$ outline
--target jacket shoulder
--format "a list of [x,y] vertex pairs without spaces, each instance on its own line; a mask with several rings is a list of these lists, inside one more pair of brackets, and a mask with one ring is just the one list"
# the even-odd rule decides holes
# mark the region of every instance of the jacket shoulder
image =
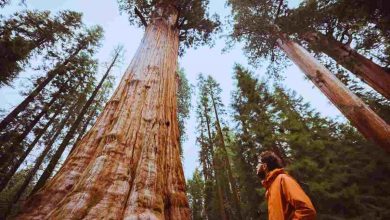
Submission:
[[277,177],[281,179],[279,180],[291,180],[295,181],[295,179],[291,176],[285,173],[281,174]]

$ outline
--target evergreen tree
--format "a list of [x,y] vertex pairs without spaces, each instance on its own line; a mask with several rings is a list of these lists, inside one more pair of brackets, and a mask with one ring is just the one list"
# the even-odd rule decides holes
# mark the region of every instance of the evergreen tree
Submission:
[[183,143],[186,139],[185,126],[185,122],[189,117],[191,105],[191,95],[192,89],[185,74],[184,69],[183,70],[182,68],[177,71],[178,77],[177,101],[178,111],[177,117],[178,117],[179,136],[180,150],[180,154],[181,156],[183,151],[182,149],[182,145]]
[[200,74],[198,78],[199,98],[197,111],[199,135],[197,139],[201,147],[200,154],[200,159],[202,166],[202,170],[205,180],[205,212],[208,219],[220,218],[225,219],[241,219],[242,217],[238,188],[232,166],[230,148],[231,147],[227,138],[223,123],[220,118],[224,115],[223,105],[220,96],[221,90],[217,82],[209,76],[205,78]]
[[[390,83],[390,78],[385,68],[381,67],[388,67],[389,48],[390,34],[382,27],[389,26],[390,22],[389,17],[382,16],[384,3],[382,6],[379,0],[372,3],[358,0],[353,2],[343,0],[331,1],[319,1],[304,2],[298,9],[288,11],[288,15],[284,16],[280,19],[280,24],[287,31],[308,42],[308,47],[318,53],[324,52],[338,63],[356,75],[373,88],[386,97],[390,97],[388,84]],[[301,18],[299,23],[295,22],[297,17]],[[390,5],[386,5],[388,10]]]
[[93,54],[102,36],[102,28],[97,26],[75,36],[73,40],[76,41],[75,45],[71,45],[70,47],[62,49],[61,54],[49,54],[57,58],[57,61],[52,70],[50,70],[44,78],[39,80],[37,85],[35,87],[20,104],[13,109],[8,115],[4,117],[0,123],[0,132],[4,131],[8,125],[18,118],[18,114],[25,110],[29,104],[33,102],[38,95],[44,90],[46,86],[56,78],[56,76],[62,76],[66,74],[72,67],[72,63],[76,63],[79,58],[78,55],[83,52],[89,54]]
[[[235,120],[238,124],[236,137],[235,160],[237,172],[239,176],[240,194],[243,201],[249,201],[243,205],[244,213],[252,218],[259,218],[255,216],[259,205],[263,202],[260,212],[262,217],[266,218],[264,202],[264,192],[255,176],[258,155],[269,146],[284,160],[291,175],[294,176],[311,198],[317,210],[320,219],[339,219],[360,218],[386,218],[388,214],[385,210],[389,207],[388,202],[376,203],[389,195],[385,173],[389,166],[389,161],[382,149],[375,148],[370,152],[370,143],[365,140],[348,124],[338,123],[323,117],[294,93],[288,91],[281,86],[277,84],[270,90],[261,89],[265,84],[256,80],[250,72],[240,67],[236,67],[235,76],[237,87],[233,97],[233,108],[235,112]],[[380,181],[367,180],[367,176],[375,176]],[[264,136],[264,132],[272,132],[265,137],[273,137],[269,139],[259,138]],[[257,112],[263,112],[263,117],[256,118]],[[271,128],[266,126],[262,124],[271,124]],[[373,200],[363,198],[379,198]],[[247,158],[253,158],[251,163]]]
[[232,107],[235,113],[233,117],[237,124],[235,145],[233,149],[235,153],[234,163],[238,176],[238,180],[240,188],[240,194],[243,210],[243,215],[250,219],[266,219],[264,204],[264,191],[256,174],[256,168],[258,161],[258,155],[264,150],[269,150],[274,148],[276,138],[274,132],[276,129],[276,123],[272,120],[273,116],[276,112],[272,105],[272,96],[265,82],[259,82],[253,77],[249,71],[244,69],[243,66],[235,65],[234,78],[236,82],[237,89],[233,92],[233,98]]
[[69,143],[74,138],[75,134],[88,110],[95,101],[95,99],[99,91],[102,87],[104,82],[107,78],[112,69],[116,63],[121,51],[119,48],[115,53],[114,57],[112,61],[106,71],[99,83],[94,89],[92,93],[81,109],[78,113],[76,118],[74,122],[73,122],[55,153],[51,159],[50,162],[38,181],[33,191],[35,192],[43,186],[52,174],[62,155]]
[[201,220],[205,219],[204,213],[203,210],[205,201],[204,200],[204,188],[205,184],[200,172],[198,169],[195,169],[192,179],[187,180],[187,191],[192,217],[193,220]]
[[68,38],[73,35],[76,29],[80,28],[81,24],[81,15],[82,14],[70,11],[64,11],[53,17],[51,15],[49,11],[45,11],[41,12],[37,11],[22,11],[14,14],[11,18],[0,21],[0,86],[7,84],[9,85],[11,82],[29,61],[30,57],[35,53],[41,53],[42,49],[47,49],[60,41],[64,42],[66,38]]
[[[52,96],[48,104],[42,96],[43,100],[36,98],[32,104],[37,110],[31,111],[25,111],[21,113],[17,120],[12,123],[7,125],[7,127],[2,133],[1,138],[2,142],[1,163],[1,174],[0,183],[1,189],[6,185],[10,178],[16,170],[38,142],[39,138],[31,142],[30,142],[26,135],[42,136],[39,133],[47,129],[49,125],[45,125],[46,128],[40,131],[39,127],[44,125],[52,113],[57,111],[57,109],[64,109],[71,107],[73,102],[76,101],[74,97],[84,96],[85,100],[85,94],[88,93],[88,81],[92,82],[93,76],[96,72],[96,61],[92,59],[89,55],[83,53],[78,56],[78,60],[71,64],[68,72],[64,73],[64,76],[58,76],[54,78],[52,83],[48,89],[47,96]],[[38,129],[38,133],[39,134],[32,134],[33,128]],[[50,94],[50,90],[54,90],[58,90]],[[82,98],[79,102],[83,102]],[[43,124],[40,126],[39,123]]]

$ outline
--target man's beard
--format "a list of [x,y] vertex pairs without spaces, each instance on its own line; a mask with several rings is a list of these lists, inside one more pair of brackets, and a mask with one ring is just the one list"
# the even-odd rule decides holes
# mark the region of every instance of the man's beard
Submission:
[[259,170],[259,172],[257,174],[259,178],[263,180],[264,178],[265,180],[266,174],[264,170],[264,169],[263,169]]

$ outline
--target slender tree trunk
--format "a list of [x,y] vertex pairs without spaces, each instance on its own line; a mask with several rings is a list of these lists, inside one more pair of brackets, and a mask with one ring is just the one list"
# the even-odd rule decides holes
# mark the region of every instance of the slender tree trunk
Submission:
[[[53,122],[58,115],[61,111],[63,107],[61,107],[57,109],[57,110],[45,125],[44,127],[34,139],[34,141],[30,143],[25,151],[20,158],[17,158],[15,162],[14,158],[11,162],[13,164],[10,164],[10,161],[3,161],[3,159],[0,163],[1,165],[0,188],[0,192],[5,188],[12,177],[18,169],[28,155],[38,142],[39,140]],[[9,163],[11,167],[9,169],[8,167]]]
[[[66,82],[60,87],[58,91],[53,94],[51,100],[47,103],[45,103],[40,113],[34,117],[34,118],[30,123],[25,129],[21,135],[19,135],[13,143],[14,146],[18,146],[22,141],[31,131],[40,120],[43,116],[45,116],[52,105],[58,100],[60,96],[66,89],[66,85],[70,80],[70,78],[68,78]],[[75,88],[74,86],[75,91],[81,84],[81,82],[79,82]]]
[[67,64],[71,62],[71,60],[86,46],[80,46],[62,63],[57,65],[55,69],[52,71],[49,71],[45,79],[17,106],[0,122],[0,131],[4,130],[8,124],[17,118],[18,114],[26,108],[30,102],[32,102],[39,93],[57,76],[58,72],[54,71],[55,70],[59,68],[63,68],[67,66]]
[[207,156],[208,156],[206,150],[205,141],[204,137],[203,132],[199,135],[201,135],[200,139],[201,143],[200,143],[202,148],[200,152],[200,160],[202,167],[202,171],[204,178],[205,182],[204,189],[204,200],[205,202],[203,204],[204,216],[206,216],[206,219],[210,219],[210,203],[209,205],[210,197],[209,197],[211,190],[211,183],[212,179],[209,171]]
[[89,125],[92,120],[94,115],[97,110],[99,104],[102,100],[103,99],[99,99],[96,103],[94,108],[92,109],[88,115],[82,128],[72,148],[69,153],[70,154],[72,153],[74,149],[77,145],[81,139],[84,135]]
[[212,157],[212,165],[215,172],[215,179],[217,190],[217,194],[219,199],[218,203],[219,203],[220,212],[220,216],[222,220],[226,220],[230,219],[227,217],[225,206],[225,201],[222,190],[220,180],[219,181],[220,175],[220,171],[219,173],[220,167],[220,162],[218,158],[216,156],[213,149],[211,149]]
[[[60,125],[56,130],[55,134],[51,137],[50,141],[46,144],[45,148],[41,153],[39,157],[35,160],[34,165],[28,172],[28,173],[20,187],[17,189],[16,193],[12,196],[11,200],[7,205],[7,207],[4,214],[5,218],[10,213],[11,209],[15,203],[19,200],[21,196],[25,191],[27,187],[43,162],[44,159],[61,133],[62,129],[64,128],[66,124],[73,112],[70,110],[66,118],[64,118]],[[36,185],[33,190],[32,192],[33,194],[36,190]]]
[[207,128],[209,143],[211,155],[212,156],[211,160],[215,175],[216,186],[217,188],[217,193],[219,200],[220,216],[222,220],[226,220],[228,219],[227,216],[224,203],[225,203],[225,200],[222,191],[221,185],[219,181],[219,169],[221,169],[217,166],[218,162],[213,148],[213,144],[212,140],[210,124],[210,119],[207,113],[207,106],[203,106],[205,107],[205,115]]
[[8,133],[4,133],[4,134],[0,136],[0,143],[3,143],[1,147],[5,148],[4,149],[2,153],[0,155],[0,161],[5,161],[4,157],[14,155],[19,148],[23,141],[41,119],[44,116],[48,113],[49,109],[57,100],[65,88],[63,86],[60,90],[55,93],[49,102],[50,103],[45,103],[41,111],[33,119],[27,126],[26,124],[24,131],[20,134],[15,135],[15,137],[12,135]]
[[212,93],[210,94],[216,119],[216,125],[218,134],[220,138],[222,150],[224,155],[223,155],[225,159],[224,162],[228,172],[228,177],[233,193],[234,202],[235,204],[238,217],[238,219],[243,219],[241,211],[239,196],[237,188],[237,184],[235,179],[232,173],[231,165],[226,148],[225,142],[223,134],[220,123],[217,109],[213,94]]
[[320,33],[312,32],[304,34],[303,38],[309,43],[309,47],[316,51],[324,52],[338,63],[350,71],[355,74],[374,89],[380,93],[385,97],[389,99],[390,97],[390,73],[386,72],[383,68],[372,61],[363,56],[353,49],[347,45],[343,44],[335,39],[331,36],[326,36]]
[[277,42],[279,46],[296,65],[298,65],[307,76],[330,100],[350,121],[365,137],[382,147],[387,151],[390,151],[390,127],[362,101],[358,97],[348,90],[348,88],[340,82],[334,74],[333,74],[321,64],[307,51],[302,47],[296,43],[282,36]]
[[[80,108],[82,108],[82,101],[84,97],[84,95],[80,95],[78,99],[70,109],[65,117],[61,122],[57,128],[56,131],[50,139],[49,143],[45,145],[48,145],[52,147],[52,146],[62,132],[65,127],[68,123],[71,116],[79,112]],[[53,156],[50,161],[48,166],[46,168],[43,173],[40,177],[38,181],[35,185],[31,193],[32,194],[39,190],[50,177],[61,156],[63,152],[63,150],[61,151],[61,149],[57,149],[56,153]],[[49,165],[53,163],[54,167]],[[62,144],[64,141],[63,139]]]
[[82,120],[90,107],[95,100],[95,98],[116,61],[120,53],[117,53],[111,64],[104,75],[99,83],[83,107],[75,120],[64,138],[53,156],[50,161],[48,165],[35,186],[33,192],[35,192],[41,188],[51,176],[57,164],[69,143],[74,136]]
[[[17,219],[47,218],[52,219],[61,218],[72,219],[76,218],[91,219],[105,218],[110,219],[165,219],[190,219],[189,207],[185,193],[185,181],[179,154],[178,132],[176,98],[175,73],[177,66],[178,42],[178,31],[173,26],[177,16],[173,12],[175,16],[154,18],[151,23],[147,26],[144,37],[138,50],[115,93],[90,131],[85,135],[54,178],[32,197],[21,215]],[[177,11],[172,8],[162,8],[159,12],[172,15],[168,10]]]

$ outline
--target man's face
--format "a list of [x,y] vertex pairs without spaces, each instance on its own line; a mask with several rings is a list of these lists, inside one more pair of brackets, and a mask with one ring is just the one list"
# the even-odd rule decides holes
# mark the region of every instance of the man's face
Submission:
[[257,166],[257,174],[259,178],[264,179],[265,179],[266,175],[266,164],[262,162],[261,161],[260,159],[259,162]]

